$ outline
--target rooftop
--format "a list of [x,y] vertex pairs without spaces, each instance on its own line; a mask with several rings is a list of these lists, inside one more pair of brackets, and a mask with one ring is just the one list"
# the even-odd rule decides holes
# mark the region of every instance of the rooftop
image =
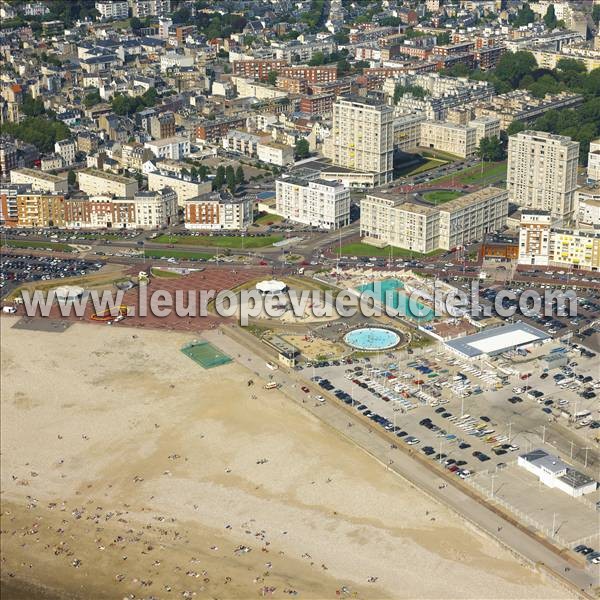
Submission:
[[80,171],[79,170],[79,174],[85,174],[108,180],[119,183],[128,184],[134,183],[137,181],[135,179],[126,177],[119,175],[102,171],[92,168],[87,168]]
[[40,179],[50,182],[56,183],[65,181],[67,177],[66,173],[62,176],[50,174],[39,170],[27,168],[21,168],[17,169],[13,169],[12,172],[25,175],[30,177],[34,177]]

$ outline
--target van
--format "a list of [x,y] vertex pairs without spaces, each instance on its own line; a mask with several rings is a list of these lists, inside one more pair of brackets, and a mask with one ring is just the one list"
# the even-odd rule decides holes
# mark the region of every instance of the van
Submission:
[[279,384],[275,382],[267,382],[269,383],[265,384],[264,389],[274,389],[278,388]]
[[278,366],[271,362],[266,362],[266,366],[271,370],[278,370]]

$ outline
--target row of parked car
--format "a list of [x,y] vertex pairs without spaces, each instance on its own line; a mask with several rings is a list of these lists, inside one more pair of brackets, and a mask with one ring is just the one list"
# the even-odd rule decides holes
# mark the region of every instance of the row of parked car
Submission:
[[574,548],[574,552],[578,553],[585,556],[586,560],[594,564],[600,564],[600,552],[596,551],[592,548],[586,545],[580,544]]

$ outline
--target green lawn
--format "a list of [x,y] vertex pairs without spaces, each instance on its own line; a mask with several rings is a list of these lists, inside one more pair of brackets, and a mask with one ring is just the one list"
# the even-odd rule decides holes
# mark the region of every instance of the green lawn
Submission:
[[502,180],[506,177],[507,164],[506,161],[495,163],[483,163],[483,170],[480,164],[453,175],[449,175],[429,182],[429,184],[449,184],[454,183],[457,185],[470,185],[487,183],[491,183]]
[[442,203],[450,201],[462,195],[460,192],[452,191],[432,191],[430,192],[425,192],[422,197],[427,201],[428,201],[436,205]]
[[153,250],[147,249],[144,254],[148,258],[159,258],[163,257],[170,258],[175,258],[187,260],[192,259],[211,259],[214,255],[210,253],[197,252],[173,250]]
[[282,216],[270,213],[264,213],[255,219],[255,223],[259,225],[267,225],[280,222],[284,219]]
[[410,177],[429,170],[442,166],[447,163],[447,161],[430,158],[423,163],[419,164],[415,166],[414,164],[404,168],[401,168],[394,173],[394,177]]
[[67,244],[62,243],[39,241],[11,240],[7,240],[3,245],[16,248],[35,249],[44,249],[62,252],[74,252],[74,248]]
[[342,246],[341,251],[342,255],[349,256],[374,257],[379,257],[390,258],[390,248],[391,250],[391,258],[411,257],[418,258],[424,256],[429,256],[438,253],[437,251],[425,255],[412,251],[400,248],[387,246],[388,247],[381,248],[369,245],[362,242],[357,242]]
[[158,278],[178,278],[182,276],[178,273],[177,273],[170,271],[163,270],[155,268],[151,268],[151,275]]
[[209,236],[205,235],[199,236],[177,236],[161,235],[152,242],[162,244],[191,245],[207,247],[211,246],[223,248],[258,248],[268,246],[283,239],[282,235],[273,235],[260,237],[224,236]]

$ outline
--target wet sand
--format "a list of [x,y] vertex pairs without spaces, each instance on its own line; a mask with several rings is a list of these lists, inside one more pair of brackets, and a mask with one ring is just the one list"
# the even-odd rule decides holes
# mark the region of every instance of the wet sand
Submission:
[[[62,333],[11,330],[15,317],[0,318],[2,336],[1,475],[2,581],[12,590],[7,598],[119,598],[132,594],[137,598],[340,598],[566,598],[567,594],[525,567],[483,535],[464,525],[455,515],[412,488],[276,391],[263,389],[261,381],[241,365],[232,364],[205,371],[178,350],[196,335],[77,323]],[[48,590],[46,597],[19,586],[21,582]]]

